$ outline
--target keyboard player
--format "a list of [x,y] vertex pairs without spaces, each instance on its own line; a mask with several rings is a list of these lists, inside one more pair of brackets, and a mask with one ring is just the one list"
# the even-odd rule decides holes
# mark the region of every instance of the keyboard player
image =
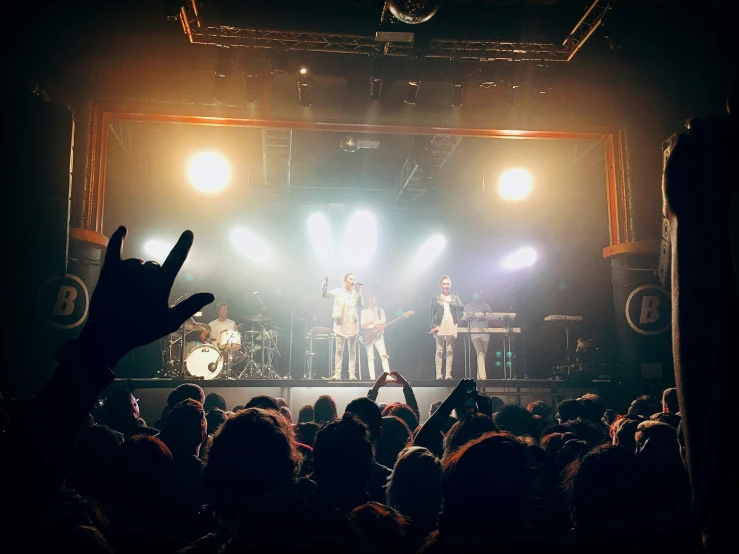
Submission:
[[478,331],[492,326],[489,320],[480,317],[481,314],[491,312],[490,306],[482,300],[481,293],[473,293],[473,300],[464,306],[464,317],[468,322],[470,333],[470,339],[475,348],[477,359],[477,379],[482,380],[487,379],[485,362],[490,338],[488,332],[478,333],[473,332]]

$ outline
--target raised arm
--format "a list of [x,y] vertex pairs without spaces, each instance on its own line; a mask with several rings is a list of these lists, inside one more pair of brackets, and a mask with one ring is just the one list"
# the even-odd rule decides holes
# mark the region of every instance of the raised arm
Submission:
[[443,426],[446,422],[454,409],[463,405],[465,400],[470,396],[467,392],[475,382],[470,379],[462,379],[458,384],[437,409],[421,427],[414,440],[414,445],[421,446],[431,449],[438,439],[438,435],[442,432]]
[[324,278],[323,285],[322,283],[321,296],[324,298],[332,298],[334,295],[333,291],[329,291],[328,288],[328,275],[325,275]]

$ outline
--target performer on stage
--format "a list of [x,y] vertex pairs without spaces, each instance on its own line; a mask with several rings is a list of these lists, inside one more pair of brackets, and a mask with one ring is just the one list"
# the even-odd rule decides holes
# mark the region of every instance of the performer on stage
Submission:
[[473,296],[473,301],[468,303],[464,307],[464,312],[466,317],[469,322],[470,338],[475,348],[477,356],[477,376],[478,380],[482,380],[486,379],[486,371],[485,360],[490,337],[488,333],[473,333],[473,331],[482,329],[491,326],[490,322],[484,318],[467,316],[467,314],[490,312],[491,308],[488,304],[483,302],[479,294],[475,293]]
[[450,294],[451,280],[448,275],[443,275],[440,280],[441,293],[433,296],[431,303],[431,332],[436,338],[436,380],[442,379],[442,357],[446,346],[446,358],[445,379],[452,380],[453,347],[457,334],[458,311],[462,311],[464,307],[457,294]]
[[[361,311],[361,324],[364,329],[374,325],[375,329],[382,333],[383,327],[386,323],[386,318],[384,310],[377,307],[374,294],[370,294],[368,297],[367,307]],[[383,335],[380,335],[377,339],[365,344],[370,379],[375,380],[374,351],[375,347],[380,355],[381,362],[384,373],[390,373],[388,358]]]
[[333,298],[334,301],[332,315],[334,322],[333,330],[336,335],[335,368],[331,379],[336,380],[341,379],[341,375],[345,338],[349,344],[349,380],[356,380],[356,347],[359,328],[358,311],[363,305],[363,299],[361,294],[360,285],[356,281],[353,273],[347,273],[344,277],[343,287],[328,290],[328,275],[325,275],[321,293],[323,298]]
[[204,330],[200,335],[201,341],[205,342],[207,340],[212,343],[218,343],[220,340],[220,335],[222,331],[231,329],[236,330],[237,328],[236,322],[228,318],[228,305],[224,302],[220,302],[217,306],[218,318],[212,321],[208,325],[208,329]]

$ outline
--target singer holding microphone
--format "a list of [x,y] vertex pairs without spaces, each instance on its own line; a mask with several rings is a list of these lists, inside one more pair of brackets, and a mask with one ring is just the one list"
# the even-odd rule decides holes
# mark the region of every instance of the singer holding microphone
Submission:
[[333,331],[336,335],[335,365],[332,380],[340,380],[341,376],[345,341],[349,342],[349,380],[356,380],[357,341],[359,329],[358,309],[364,306],[360,288],[362,284],[357,282],[353,273],[347,273],[344,277],[343,286],[329,291],[328,286],[328,275],[325,275],[321,294],[323,298],[333,299],[332,317],[334,321]]

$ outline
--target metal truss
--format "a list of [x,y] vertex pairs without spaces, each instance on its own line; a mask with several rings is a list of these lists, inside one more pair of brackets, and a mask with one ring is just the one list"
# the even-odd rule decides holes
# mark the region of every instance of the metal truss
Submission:
[[414,158],[412,154],[408,156],[400,170],[397,186],[398,190],[397,195],[398,200],[404,195],[416,199],[422,196],[426,190],[425,177],[433,177],[438,174],[463,139],[460,135],[434,135],[429,145],[430,157],[427,163],[423,164],[427,167],[422,167]]
[[431,39],[420,53],[412,43],[386,42],[378,41],[373,36],[350,35],[314,32],[299,32],[245,28],[204,23],[202,15],[198,12],[196,0],[185,0],[178,17],[184,33],[192,44],[238,47],[259,50],[272,50],[385,56],[435,58],[484,61],[522,61],[563,62],[570,61],[598,27],[617,0],[595,0],[590,6],[562,44],[500,41],[440,39]]

